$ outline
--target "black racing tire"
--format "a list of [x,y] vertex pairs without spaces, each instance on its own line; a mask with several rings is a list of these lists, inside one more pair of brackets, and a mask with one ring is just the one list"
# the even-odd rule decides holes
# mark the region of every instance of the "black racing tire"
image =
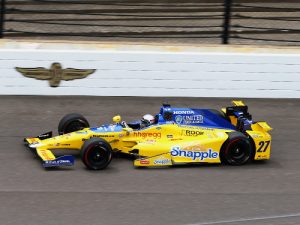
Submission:
[[60,121],[58,127],[58,131],[59,135],[60,135],[76,131],[81,130],[85,128],[89,127],[89,124],[85,117],[80,114],[76,113],[72,113],[64,116]]
[[80,154],[82,161],[87,168],[91,170],[102,170],[106,168],[110,163],[112,159],[112,151],[111,147],[108,142],[100,138],[91,138],[84,143],[80,152]]
[[228,165],[232,165],[236,166],[243,165],[252,160],[253,156],[253,148],[251,143],[248,137],[243,134],[239,132],[230,132],[231,133],[228,133],[229,137],[223,145],[221,149],[221,159],[222,163],[224,163]]
[[224,113],[219,111],[215,109],[209,109],[209,111],[217,115],[230,122],[230,120]]

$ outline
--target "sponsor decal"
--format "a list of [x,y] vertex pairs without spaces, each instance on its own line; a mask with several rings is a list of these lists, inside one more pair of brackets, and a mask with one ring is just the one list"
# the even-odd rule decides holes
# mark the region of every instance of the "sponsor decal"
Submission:
[[195,114],[195,112],[191,110],[183,110],[181,111],[174,111],[173,114],[186,114],[184,115],[189,114]]
[[51,160],[51,159],[48,155],[46,151],[47,150],[41,150],[39,151],[43,159],[44,158],[46,160]]
[[203,131],[193,130],[184,130],[182,135],[187,136],[192,136],[196,137],[204,134],[204,132]]
[[167,138],[173,138],[173,135],[167,135]]
[[[93,130],[95,130],[95,132],[103,132],[103,131],[107,131],[107,129],[105,127],[98,127],[99,128],[93,129]],[[91,129],[92,130],[92,129]]]
[[55,165],[59,166],[57,165],[68,164],[72,164],[70,160],[49,160],[45,161],[46,166],[47,165],[50,165],[57,166]]
[[214,159],[218,158],[219,154],[218,152],[215,152],[211,149],[206,150],[208,151],[195,151],[179,149],[181,148],[178,146],[173,146],[171,150],[171,155],[174,157],[180,157],[189,158],[195,161],[202,161],[206,159]]
[[203,130],[207,131],[206,130],[210,131],[214,131],[215,130],[214,128],[204,127],[191,126],[183,124],[178,124],[178,128],[179,127],[191,130]]
[[60,144],[63,146],[70,146],[70,144]]
[[94,128],[90,128],[90,130],[97,133],[108,132],[118,132],[122,130],[122,128],[123,127],[119,126],[113,124],[111,125],[105,125],[100,127]]
[[183,120],[183,117],[179,115],[178,114],[175,118],[175,122],[178,124],[181,124]]
[[264,137],[258,134],[252,134],[251,137],[254,138],[261,138]]
[[175,122],[178,124],[198,124],[203,123],[203,116],[201,115],[187,115],[183,116],[181,115],[177,115],[175,118]]
[[83,138],[80,140],[84,141],[88,140],[94,137],[106,138],[110,138],[115,137],[114,135],[102,134],[104,135],[100,134],[93,134],[91,137],[87,138]]
[[184,140],[181,138],[173,138],[175,139],[171,139],[171,141],[175,141]]
[[88,134],[88,132],[86,131],[77,131],[76,134]]
[[161,133],[155,132],[145,133],[147,132],[134,132],[133,135],[135,137],[149,138],[160,139],[161,137]]
[[43,166],[45,167],[60,166],[70,166],[74,164],[74,157],[72,156],[61,156],[56,159],[54,160],[46,160],[43,162]]
[[140,159],[140,164],[146,165],[150,164],[150,161],[145,159],[141,160]]
[[160,158],[155,160],[154,159],[154,164],[157,165],[164,165],[172,163],[171,162],[171,160],[166,158]]
[[104,137],[105,138],[114,137],[114,135],[92,135],[92,137]]
[[24,76],[28,78],[33,78],[39,80],[48,80],[49,82],[50,87],[58,87],[61,81],[62,80],[66,81],[85,78],[89,75],[94,73],[97,70],[93,69],[79,69],[69,68],[63,69],[61,64],[56,62],[51,65],[50,69],[49,69],[42,67],[30,68],[26,68],[16,67],[15,69]]
[[268,156],[264,155],[260,156],[261,155],[258,155],[258,159],[265,160],[263,159],[268,159]]
[[80,140],[85,141],[86,141],[94,137],[105,138],[111,138],[115,136],[113,135],[92,135],[91,137],[87,138],[83,138]]

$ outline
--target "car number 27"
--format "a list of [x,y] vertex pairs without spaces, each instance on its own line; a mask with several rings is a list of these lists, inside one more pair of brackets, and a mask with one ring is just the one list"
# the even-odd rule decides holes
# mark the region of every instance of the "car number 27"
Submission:
[[266,150],[267,150],[270,143],[270,141],[260,141],[259,143],[259,147],[257,151],[258,152],[266,152]]

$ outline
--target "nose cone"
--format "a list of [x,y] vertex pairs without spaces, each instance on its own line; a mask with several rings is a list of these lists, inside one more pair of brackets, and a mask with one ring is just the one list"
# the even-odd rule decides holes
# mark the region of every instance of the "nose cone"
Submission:
[[33,143],[28,146],[31,148],[35,148],[43,146],[43,144],[39,142],[35,142],[37,143]]

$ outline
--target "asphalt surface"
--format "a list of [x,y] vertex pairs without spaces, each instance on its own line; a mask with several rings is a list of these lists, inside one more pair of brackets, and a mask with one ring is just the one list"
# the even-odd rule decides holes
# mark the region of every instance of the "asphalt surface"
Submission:
[[266,120],[273,128],[272,156],[270,161],[254,163],[239,167],[219,165],[183,167],[156,169],[134,169],[130,159],[122,158],[115,158],[106,171],[87,171],[79,158],[74,168],[44,170],[36,157],[23,146],[22,139],[27,136],[34,136],[50,130],[56,130],[59,119],[66,113],[79,112],[86,116],[92,125],[96,125],[109,122],[115,114],[121,114],[126,121],[137,119],[145,113],[157,113],[162,102],[168,102],[175,106],[183,106],[217,108],[230,104],[230,99],[188,98],[144,98],[122,97],[50,97],[0,96],[0,116],[1,120],[0,133],[0,225],[50,225],[59,224],[86,225],[93,224],[116,225],[185,225],[189,224],[200,225],[214,224],[247,225],[300,225],[300,137],[299,132],[300,116],[300,100],[250,99],[245,100],[255,120]]

